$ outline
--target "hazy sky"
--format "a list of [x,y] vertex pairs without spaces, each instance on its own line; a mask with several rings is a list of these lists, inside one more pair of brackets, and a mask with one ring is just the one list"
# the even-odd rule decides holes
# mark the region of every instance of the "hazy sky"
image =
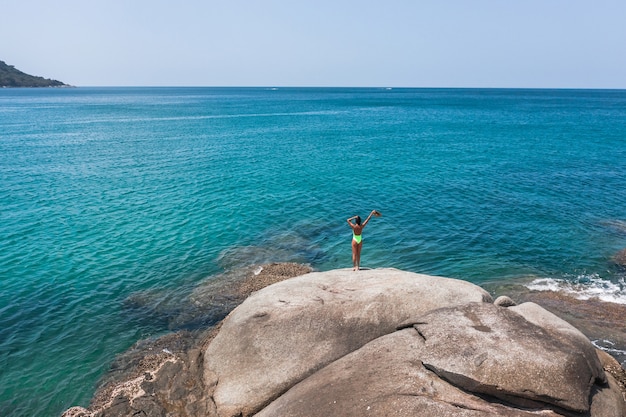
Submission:
[[375,86],[456,87],[626,88],[626,0],[620,0],[313,0],[223,0],[2,0],[0,7],[0,59],[25,72],[80,86]]

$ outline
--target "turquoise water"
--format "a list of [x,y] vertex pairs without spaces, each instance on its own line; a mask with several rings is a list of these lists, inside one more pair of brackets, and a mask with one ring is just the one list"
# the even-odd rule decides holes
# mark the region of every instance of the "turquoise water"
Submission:
[[71,405],[87,405],[97,382],[115,357],[139,339],[176,329],[157,309],[144,316],[127,307],[129,297],[145,293],[169,303],[181,300],[203,279],[252,263],[271,261],[303,261],[320,270],[351,267],[350,230],[344,219],[376,209],[384,213],[364,229],[363,267],[392,267],[483,283],[527,277],[597,283],[610,287],[616,302],[625,302],[624,271],[612,265],[609,258],[626,245],[626,91],[519,90],[178,88],[82,88],[74,89],[3,89],[0,97],[0,416],[56,416]]

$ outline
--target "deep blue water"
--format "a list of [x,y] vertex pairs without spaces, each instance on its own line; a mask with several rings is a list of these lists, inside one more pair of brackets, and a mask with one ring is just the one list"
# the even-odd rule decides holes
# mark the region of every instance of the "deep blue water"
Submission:
[[0,89],[0,416],[56,416],[71,405],[87,405],[97,383],[115,356],[140,339],[173,330],[161,317],[138,317],[123,306],[130,295],[148,294],[170,300],[182,300],[203,279],[252,263],[271,261],[304,261],[319,270],[351,267],[349,216],[378,209],[384,217],[373,219],[365,230],[362,266],[398,268],[481,283],[531,277],[566,282],[575,281],[610,289],[614,301],[626,303],[624,272],[611,264],[610,258],[626,244],[626,91],[586,90],[164,88],[81,88],[73,89]]

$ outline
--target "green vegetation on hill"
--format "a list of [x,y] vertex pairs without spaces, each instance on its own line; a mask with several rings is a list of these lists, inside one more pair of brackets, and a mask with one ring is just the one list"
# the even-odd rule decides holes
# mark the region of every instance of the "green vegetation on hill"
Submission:
[[4,61],[0,61],[0,87],[57,87],[66,86],[66,84],[56,80],[46,79],[42,77],[29,75],[18,70],[13,66],[7,65]]

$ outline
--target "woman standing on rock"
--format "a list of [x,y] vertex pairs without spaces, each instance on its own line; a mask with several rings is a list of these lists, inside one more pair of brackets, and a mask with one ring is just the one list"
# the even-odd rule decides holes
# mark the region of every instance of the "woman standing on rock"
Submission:
[[[373,215],[378,217],[382,215],[377,211],[373,210],[369,215],[365,221],[361,224],[361,219],[358,215],[347,219],[348,223],[352,229],[353,233],[352,244],[352,250],[353,270],[359,270],[362,245],[362,231]],[[354,223],[352,222],[354,219]]]

